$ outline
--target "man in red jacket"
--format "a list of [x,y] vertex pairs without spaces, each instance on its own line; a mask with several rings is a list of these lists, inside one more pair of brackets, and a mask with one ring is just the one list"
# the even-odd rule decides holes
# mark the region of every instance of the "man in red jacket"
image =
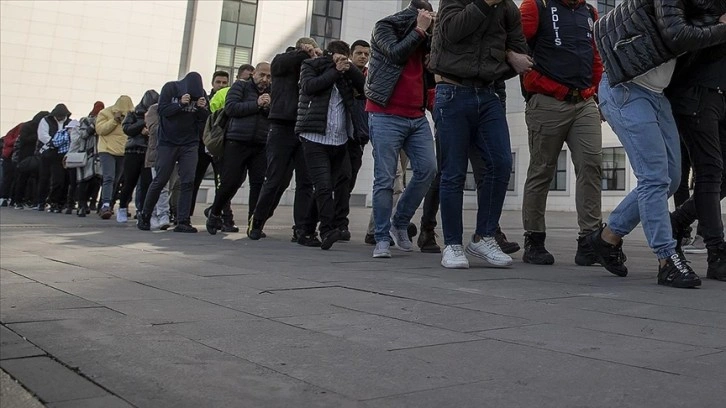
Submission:
[[599,228],[601,221],[601,149],[602,145],[601,122],[595,97],[603,69],[594,41],[592,31],[598,12],[584,0],[524,0],[520,7],[524,35],[528,41],[535,64],[532,70],[524,75],[523,84],[527,101],[525,117],[529,132],[530,163],[524,188],[523,205],[523,219],[525,238],[524,262],[543,265],[554,264],[554,257],[544,246],[546,234],[545,221],[546,202],[550,184],[556,172],[558,159],[564,143],[568,145],[576,176],[576,206],[579,228],[578,247],[575,262],[579,265],[593,265],[596,260],[582,237]]
[[15,165],[12,161],[12,156],[14,145],[20,134],[22,123],[12,128],[2,139],[2,176],[0,179],[0,204],[2,207],[6,207],[10,205],[10,201],[15,174]]

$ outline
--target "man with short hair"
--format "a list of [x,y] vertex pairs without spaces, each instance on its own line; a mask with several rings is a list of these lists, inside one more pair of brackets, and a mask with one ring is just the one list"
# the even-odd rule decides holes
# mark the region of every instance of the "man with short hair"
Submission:
[[238,73],[236,79],[238,79],[236,80],[247,81],[251,79],[254,72],[255,68],[253,65],[249,64],[242,64],[238,69]]
[[210,101],[216,93],[221,89],[229,86],[229,73],[226,71],[217,71],[213,73],[212,82],[212,89],[209,95]]

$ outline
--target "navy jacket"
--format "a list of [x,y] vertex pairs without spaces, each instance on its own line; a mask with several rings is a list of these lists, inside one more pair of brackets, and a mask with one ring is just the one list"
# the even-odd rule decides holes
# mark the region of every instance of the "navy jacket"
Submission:
[[225,103],[224,110],[229,119],[227,126],[225,138],[228,140],[264,144],[266,143],[269,126],[268,116],[269,108],[260,108],[257,103],[259,96],[265,93],[269,93],[269,89],[259,90],[253,79],[246,81],[236,81],[232,86],[228,92]]
[[[197,108],[196,101],[200,98],[206,98],[201,77],[197,72],[190,72],[180,81],[167,82],[162,88],[158,104],[158,111],[160,118],[158,133],[158,145],[163,146],[184,146],[199,143],[200,136],[203,131],[206,120],[209,115],[208,105],[204,108]],[[189,94],[191,98],[190,104],[181,104],[181,97],[185,94]]]

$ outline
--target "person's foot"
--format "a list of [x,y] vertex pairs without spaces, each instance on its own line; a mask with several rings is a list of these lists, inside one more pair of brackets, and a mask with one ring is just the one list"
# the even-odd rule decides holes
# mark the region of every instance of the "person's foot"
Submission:
[[373,252],[373,258],[391,258],[390,245],[391,244],[387,241],[377,242]]
[[426,229],[422,227],[419,235],[417,241],[417,245],[422,253],[441,253],[441,248],[436,241],[436,234],[433,229]]
[[240,230],[233,220],[228,220],[222,219],[223,223],[221,231],[223,232],[230,233],[238,233]]
[[616,245],[611,244],[603,240],[601,236],[603,230],[605,227],[604,225],[592,232],[584,238],[591,248],[598,262],[610,272],[618,276],[623,277],[627,276],[628,270],[624,263],[625,261],[625,256],[622,250],[622,240]]
[[110,207],[110,205],[106,204],[104,204],[101,208],[99,214],[102,219],[106,220],[111,218],[112,214]]
[[326,250],[330,249],[334,243],[341,239],[342,232],[338,229],[333,229],[320,236],[323,238],[320,247],[321,249]]
[[297,233],[298,237],[297,244],[308,247],[321,247],[322,243],[315,232],[309,233],[305,233],[300,229]]
[[597,257],[594,252],[592,248],[587,241],[586,236],[582,236],[577,239],[578,247],[577,245],[577,251],[575,257],[575,264],[582,266],[590,266],[594,265],[598,263]]
[[708,256],[707,260],[708,264],[707,273],[707,278],[721,281],[726,281],[726,243],[722,243],[717,247],[712,249],[708,248]]
[[9,200],[2,198],[4,199],[0,199],[0,207],[8,207],[9,205]]
[[221,230],[223,227],[223,222],[221,216],[212,214],[205,211],[205,215],[208,214],[206,224],[206,229],[210,235],[216,235],[217,231]]
[[545,247],[546,233],[529,231],[525,233],[524,252],[522,259],[525,263],[540,265],[552,265],[555,261],[554,257]]
[[469,269],[469,264],[468,260],[465,255],[463,245],[448,245],[444,247],[442,255],[441,264],[444,268],[453,269]]
[[259,222],[256,221],[254,217],[250,219],[248,226],[247,232],[247,236],[252,240],[258,240],[263,237],[262,236],[262,228]]
[[196,233],[199,231],[188,222],[190,221],[182,221],[184,222],[179,222],[175,228],[174,228],[173,232],[184,233]]
[[15,204],[14,209],[17,210],[23,210],[24,208],[24,206],[22,204],[18,203],[19,204]]
[[128,214],[127,209],[123,208],[120,208],[116,215],[116,221],[119,223],[124,223],[128,222]]
[[[157,216],[153,215],[150,218],[150,226],[151,230],[156,230],[160,229],[160,224],[159,219]],[[137,217],[137,221],[139,219],[140,215]]]
[[703,254],[707,253],[707,249],[702,237],[700,235],[696,235],[693,239],[690,244],[682,246],[682,251],[686,254]]
[[158,218],[159,220],[159,225],[158,229],[163,231],[168,230],[168,229],[172,224],[170,220],[168,215],[163,215]]
[[148,231],[151,229],[150,220],[151,216],[147,215],[142,212],[137,220],[137,228],[140,230],[144,231]]
[[66,208],[65,213],[67,215],[72,215],[74,211],[74,208],[70,206]]
[[347,227],[342,227],[340,228],[341,236],[339,240],[342,241],[349,242],[351,239],[351,234]]
[[392,226],[390,230],[390,233],[397,248],[405,252],[409,252],[413,251],[413,245],[409,237],[410,229],[413,224],[409,224],[408,228],[404,229],[397,229]]
[[701,285],[701,280],[688,264],[686,259],[678,253],[674,253],[671,257],[667,259],[665,265],[659,266],[658,277],[658,284],[678,288],[693,288]]
[[497,243],[495,237],[479,237],[475,234],[470,242],[467,246],[465,252],[470,255],[474,256],[483,260],[494,266],[510,266],[513,261],[511,257],[503,252]]
[[297,242],[299,237],[298,236],[298,231],[294,225],[292,228],[293,232],[291,238],[291,242],[293,243]]
[[364,243],[370,245],[376,245],[376,242],[374,234],[366,234],[364,239]]
[[506,254],[510,254],[515,253],[520,250],[520,246],[517,242],[509,241],[506,236],[503,232],[498,226],[494,236],[496,240],[502,251]]
[[83,218],[85,218],[87,215],[86,209],[80,208],[77,211],[77,216]]

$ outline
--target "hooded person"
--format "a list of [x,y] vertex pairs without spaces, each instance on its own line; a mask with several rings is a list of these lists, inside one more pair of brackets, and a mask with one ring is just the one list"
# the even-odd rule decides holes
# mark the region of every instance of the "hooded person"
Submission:
[[65,154],[71,152],[71,146],[78,144],[81,139],[80,126],[80,122],[77,120],[71,120],[64,128],[62,136],[58,141],[54,140],[54,144],[58,145],[59,152],[63,154],[63,166],[66,172],[66,178],[67,182],[66,186],[65,213],[71,215],[75,207],[77,188],[77,168],[66,168],[66,158]]
[[123,130],[122,124],[125,118],[134,108],[131,97],[123,95],[118,98],[115,104],[100,111],[96,120],[95,129],[99,137],[98,144],[98,151],[103,179],[101,196],[102,206],[99,213],[102,219],[109,219],[112,214],[113,202],[115,201],[114,194],[123,171],[123,164],[125,148],[127,137]]
[[150,186],[137,225],[140,230],[150,230],[151,215],[163,188],[168,182],[177,162],[180,182],[180,191],[177,208],[177,225],[174,232],[198,232],[190,223],[190,214],[195,173],[198,158],[199,140],[209,113],[208,102],[201,76],[195,72],[190,72],[181,80],[166,83],[162,88],[158,103],[159,122],[156,166],[157,174]]
[[146,113],[152,105],[158,102],[159,93],[152,89],[145,92],[140,102],[133,111],[128,114],[122,124],[123,130],[128,138],[125,149],[123,172],[124,178],[123,187],[119,197],[119,210],[117,214],[117,222],[124,223],[128,221],[127,208],[134,190],[139,182],[137,203],[143,203],[148,187],[151,182],[151,170],[145,167],[145,161],[149,131],[145,121]]
[[[39,167],[39,162],[38,158],[35,154],[38,137],[37,132],[40,122],[51,113],[47,111],[40,111],[30,121],[23,123],[18,138],[15,143],[11,161],[17,165],[18,176],[13,190],[12,197],[16,209],[20,210],[24,208],[26,187],[32,179],[37,179]],[[38,200],[32,200],[34,203]]]
[[62,155],[58,153],[56,149],[50,148],[52,138],[70,122],[71,113],[65,105],[61,103],[55,106],[53,110],[38,123],[37,134],[38,138],[37,149],[38,152],[42,151],[38,181],[38,193],[37,197],[38,201],[37,210],[44,211],[46,202],[50,204],[49,212],[60,212],[65,198],[66,173],[62,165]]
[[2,207],[6,207],[10,205],[13,186],[16,178],[16,166],[11,159],[13,150],[20,133],[23,123],[19,123],[8,132],[5,136],[0,139],[2,142],[2,168],[0,186],[0,200]]
[[98,159],[98,153],[97,149],[98,137],[95,127],[96,119],[101,111],[105,108],[105,104],[101,101],[96,101],[92,109],[87,116],[80,119],[80,131],[81,137],[78,145],[71,147],[72,152],[86,151],[88,158],[86,166],[77,169],[78,197],[79,208],[78,215],[84,217],[88,213],[97,209],[96,204],[101,187],[102,181],[100,171],[100,163]]

